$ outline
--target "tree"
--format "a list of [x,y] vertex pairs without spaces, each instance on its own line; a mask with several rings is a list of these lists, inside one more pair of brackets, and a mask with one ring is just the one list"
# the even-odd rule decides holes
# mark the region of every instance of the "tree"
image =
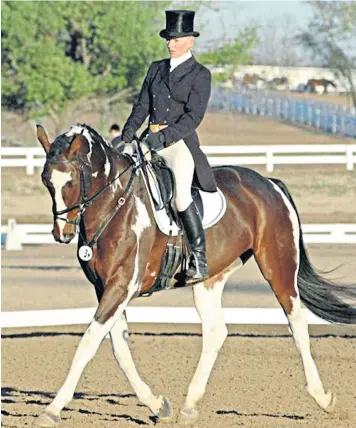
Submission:
[[291,15],[285,15],[281,25],[276,26],[275,20],[269,20],[265,25],[258,27],[258,43],[257,43],[253,53],[254,58],[253,62],[257,65],[286,66],[298,66],[301,62],[300,56],[297,51],[297,44],[295,39],[295,35],[297,30],[294,24],[295,20]]
[[238,65],[251,63],[252,57],[252,49],[255,45],[257,41],[257,29],[254,27],[247,27],[241,31],[232,41],[220,43],[220,46],[211,49],[199,55],[199,59],[205,64],[218,66],[229,65]]
[[168,3],[127,1],[123,2],[98,2],[94,1],[78,2],[60,2],[44,1],[16,2],[4,1],[2,7],[2,104],[11,109],[38,115],[61,109],[68,102],[89,96],[113,96],[128,88],[138,89],[150,62],[160,58],[166,54],[165,45],[159,40],[158,31],[162,24],[161,16],[157,19],[158,14]]
[[349,87],[354,107],[356,107],[356,38],[356,3],[349,1],[310,1],[309,4],[314,8],[314,14],[308,25],[307,30],[300,33],[298,37],[303,44],[312,51],[315,57],[320,59],[322,65],[334,69],[337,74],[343,76]]
[[238,65],[242,65],[251,64],[252,60],[252,50],[257,41],[256,27],[246,27],[245,29],[241,30],[233,40],[229,42],[220,42],[220,46],[210,48],[205,52],[198,55],[198,59],[204,64],[224,68],[224,72],[213,72],[212,75],[214,85],[218,85],[224,82],[234,80],[234,74]]

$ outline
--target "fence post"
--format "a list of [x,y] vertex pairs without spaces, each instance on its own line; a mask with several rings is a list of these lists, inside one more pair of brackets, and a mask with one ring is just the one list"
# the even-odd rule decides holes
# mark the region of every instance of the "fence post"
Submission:
[[16,250],[22,250],[22,246],[20,234],[19,230],[17,226],[16,221],[15,219],[9,219],[8,221],[8,225],[6,239],[5,249],[9,251]]
[[347,145],[346,148],[346,167],[348,171],[352,171],[353,169],[353,152],[352,147],[351,145]]
[[34,173],[34,166],[33,162],[34,158],[34,154],[32,152],[28,152],[26,155],[26,162],[27,160],[26,171],[27,175],[33,175]]
[[273,160],[273,150],[271,147],[267,147],[266,154],[266,166],[267,172],[273,172],[274,167]]
[[332,117],[331,132],[334,134],[338,133],[337,132],[337,119],[335,114],[334,113]]

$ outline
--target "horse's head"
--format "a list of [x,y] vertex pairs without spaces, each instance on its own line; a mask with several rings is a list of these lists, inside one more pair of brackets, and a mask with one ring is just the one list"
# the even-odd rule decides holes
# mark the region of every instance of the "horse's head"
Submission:
[[57,137],[51,145],[45,130],[39,124],[37,127],[37,135],[38,139],[46,153],[46,160],[42,174],[42,181],[49,191],[52,199],[52,208],[54,219],[52,234],[57,242],[68,243],[74,238],[76,231],[76,227],[79,217],[80,205],[83,198],[83,193],[91,180],[91,171],[88,162],[92,149],[82,127],[82,132],[74,127],[68,132]]

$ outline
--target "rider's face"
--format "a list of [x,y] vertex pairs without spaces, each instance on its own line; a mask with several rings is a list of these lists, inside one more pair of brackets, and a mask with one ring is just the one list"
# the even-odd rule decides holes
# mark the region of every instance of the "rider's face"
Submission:
[[183,37],[168,39],[167,42],[167,47],[169,51],[171,59],[172,58],[178,58],[180,57],[189,51],[194,45],[195,38],[192,36],[185,36],[187,37]]

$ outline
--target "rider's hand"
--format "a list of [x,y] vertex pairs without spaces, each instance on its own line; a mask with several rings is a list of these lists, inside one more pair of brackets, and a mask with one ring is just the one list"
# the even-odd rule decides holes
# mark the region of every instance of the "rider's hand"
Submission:
[[161,150],[165,147],[164,142],[165,144],[165,138],[164,134],[160,132],[155,132],[157,133],[150,133],[146,139],[146,142],[150,149],[157,151]]
[[128,127],[129,128],[124,128],[124,129],[122,133],[122,140],[126,143],[131,143],[133,141],[135,132],[132,128]]

